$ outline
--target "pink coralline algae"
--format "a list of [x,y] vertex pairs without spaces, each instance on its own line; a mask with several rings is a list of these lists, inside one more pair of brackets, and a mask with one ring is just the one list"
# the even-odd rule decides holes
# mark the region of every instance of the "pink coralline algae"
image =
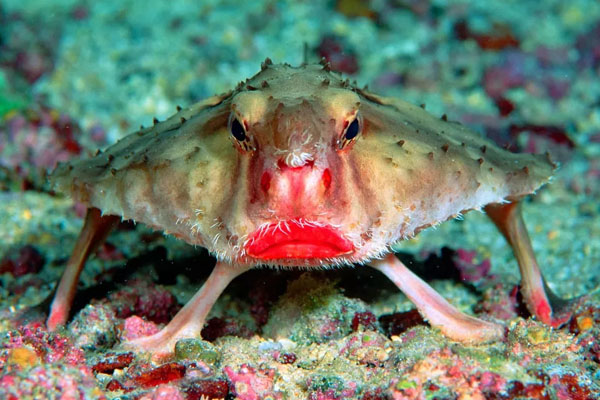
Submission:
[[145,394],[140,397],[139,400],[187,400],[186,396],[180,389],[173,385],[166,384],[157,387],[148,393]]
[[35,247],[30,245],[22,246],[18,251],[18,254],[11,256],[10,254],[5,256],[0,262],[0,274],[5,273],[9,273],[15,277],[19,277],[27,274],[39,272],[45,263],[45,259]]
[[69,338],[59,333],[49,333],[41,324],[37,323],[26,324],[13,331],[11,331],[1,348],[16,348],[26,346],[32,348],[42,362],[51,363],[61,362],[72,366],[83,365],[85,364],[84,352],[79,348],[74,346]]
[[244,363],[237,372],[232,368],[228,366],[224,368],[224,372],[233,385],[236,399],[243,400],[258,400],[268,398],[275,400],[282,399],[282,394],[273,390],[273,382],[275,375],[275,369],[256,369]]
[[122,341],[129,341],[137,338],[146,336],[151,335],[157,333],[160,329],[155,323],[146,321],[140,317],[136,316],[132,316],[124,320],[123,326],[120,337]]
[[518,301],[518,286],[514,286],[509,291],[502,283],[498,283],[493,286],[486,288],[482,294],[483,299],[476,307],[475,311],[479,312],[483,312],[495,318],[503,320],[509,320],[521,315],[521,309],[523,307],[524,316],[528,316],[528,312],[525,313],[524,306],[521,307]]
[[471,251],[463,249],[458,249],[453,258],[454,262],[460,273],[460,280],[471,283],[478,283],[489,277],[491,267],[491,263],[489,259],[485,259],[478,263],[474,261],[477,255],[477,251]]
[[[46,171],[55,167],[58,162],[63,162],[81,154],[84,147],[80,142],[82,136],[80,127],[76,121],[66,115],[42,106],[38,106],[9,116],[0,126],[0,166],[14,172],[21,180],[20,184],[23,190],[44,187]],[[95,147],[104,143],[103,136],[99,141],[94,143]]]
[[0,346],[0,368],[3,372],[0,376],[0,399],[40,399],[51,398],[64,400],[87,399],[105,399],[104,395],[98,388],[93,374],[90,368],[86,365],[83,351],[72,345],[70,340],[61,334],[49,333],[37,324],[27,324],[16,330],[11,331]]
[[167,322],[173,317],[180,307],[174,295],[160,285],[155,285],[143,280],[131,280],[126,287],[116,292],[109,295],[109,300],[114,305],[116,314],[120,318],[126,318],[133,315],[139,316],[156,323],[163,323]]
[[375,315],[369,311],[364,312],[356,312],[352,320],[352,331],[356,331],[360,329],[366,329],[373,330],[377,329],[377,319]]

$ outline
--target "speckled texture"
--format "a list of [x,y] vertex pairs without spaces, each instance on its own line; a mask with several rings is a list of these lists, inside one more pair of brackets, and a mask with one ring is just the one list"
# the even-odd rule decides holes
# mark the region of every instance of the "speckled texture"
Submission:
[[[5,0],[0,7],[0,83],[0,200],[0,261],[15,260],[26,245],[35,247],[45,260],[41,270],[18,276],[8,262],[2,263],[0,365],[2,398],[32,398],[32,383],[46,398],[61,398],[56,388],[79,387],[73,398],[162,398],[239,397],[334,399],[509,398],[598,399],[600,247],[599,214],[600,123],[597,37],[600,7],[595,1],[455,2],[373,1],[368,9],[352,6],[351,2],[252,2],[240,8],[238,2],[156,2],[151,8],[136,1],[87,3]],[[518,282],[517,265],[503,239],[481,213],[469,212],[463,221],[451,221],[398,246],[435,288],[465,311],[511,318],[507,341],[477,348],[453,343],[405,315],[395,320],[414,327],[391,332],[381,317],[413,306],[374,270],[312,272],[320,282],[315,291],[330,293],[331,315],[344,316],[331,321],[311,317],[309,308],[305,320],[318,321],[328,333],[334,321],[336,336],[304,343],[276,336],[294,326],[275,312],[295,298],[285,289],[301,278],[294,272],[262,271],[235,282],[218,302],[208,323],[220,360],[179,360],[156,372],[142,359],[121,356],[113,369],[97,365],[111,358],[115,337],[158,328],[144,305],[165,302],[162,289],[140,301],[149,285],[160,284],[183,305],[208,274],[210,260],[195,257],[199,250],[173,239],[155,235],[143,227],[122,226],[88,264],[82,278],[83,293],[71,323],[77,337],[66,331],[48,336],[32,313],[28,323],[15,317],[50,294],[82,223],[68,200],[50,195],[41,178],[45,163],[91,153],[143,125],[172,114],[177,104],[186,105],[224,90],[253,74],[264,57],[299,65],[304,41],[313,59],[326,55],[342,70],[357,71],[350,77],[382,94],[399,97],[482,132],[499,143],[534,152],[550,151],[562,164],[553,181],[523,206],[535,251],[552,290],[565,297],[591,294],[566,327],[554,331],[526,317],[513,288]],[[373,313],[376,319],[366,327],[336,311],[348,303],[365,305],[355,311]],[[444,252],[442,247],[477,251],[470,268]],[[51,152],[43,152],[48,139],[61,138]],[[132,274],[143,280],[123,291]],[[460,271],[469,271],[467,283],[460,281]],[[491,270],[477,269],[487,259]],[[126,306],[140,315],[121,313]],[[472,282],[473,270],[484,277]],[[36,164],[39,153],[49,157]]]

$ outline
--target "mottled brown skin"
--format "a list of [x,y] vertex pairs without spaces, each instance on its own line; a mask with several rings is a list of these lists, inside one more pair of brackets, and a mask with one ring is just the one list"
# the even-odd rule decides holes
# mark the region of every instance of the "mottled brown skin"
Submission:
[[[257,265],[322,266],[355,263],[368,264],[383,271],[406,292],[432,324],[456,340],[489,340],[503,335],[501,326],[460,314],[401,265],[395,257],[386,256],[395,242],[411,237],[423,229],[468,211],[493,205],[497,211],[533,192],[550,179],[555,167],[547,156],[510,153],[461,125],[431,116],[425,110],[397,99],[384,98],[353,86],[323,65],[273,65],[266,60],[259,73],[233,90],[184,109],[165,121],[134,133],[92,158],[59,166],[52,176],[55,187],[87,205],[91,210],[100,209],[89,220],[112,222],[115,216],[140,222],[206,248],[220,260],[214,272],[223,288],[235,275]],[[220,292],[204,287],[159,337],[133,345],[154,352],[169,352],[177,338],[198,335],[210,306]],[[62,294],[56,296],[48,326],[53,329],[67,320],[69,303]],[[540,283],[531,285],[532,298],[548,299]],[[86,257],[74,256],[66,269],[81,270]],[[518,213],[494,220],[501,229],[519,217]],[[517,256],[524,253],[515,244],[529,239],[521,232],[511,244]],[[532,271],[533,253],[523,261],[522,271]],[[58,287],[73,293],[72,279]],[[356,119],[357,136],[349,138],[348,134]],[[540,281],[540,269],[530,280]],[[537,302],[529,307],[536,316]],[[437,322],[438,309],[445,316]],[[551,310],[545,322],[552,323]],[[401,282],[414,282],[410,288]]]

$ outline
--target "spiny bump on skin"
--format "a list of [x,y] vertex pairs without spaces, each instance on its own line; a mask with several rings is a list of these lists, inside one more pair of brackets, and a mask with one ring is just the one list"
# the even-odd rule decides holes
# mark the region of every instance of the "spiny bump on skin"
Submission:
[[264,79],[261,83],[261,88],[263,88],[264,89],[269,87],[269,85],[267,81],[265,80]]
[[109,162],[112,162],[114,159],[115,158],[113,154],[108,154],[108,158],[107,156]]
[[446,152],[447,154],[449,147],[449,146],[447,143],[443,145],[442,144],[441,148],[445,154]]
[[554,169],[558,167],[558,164],[553,161],[549,152],[547,151],[546,150],[545,155],[547,161],[552,167]]
[[250,91],[254,91],[258,89],[258,88],[252,85],[247,84],[246,87],[246,89]]
[[97,149],[95,155],[93,156],[97,156],[103,152],[99,149]]
[[427,155],[430,160],[433,160],[434,156],[433,152],[429,152],[428,155]]
[[187,121],[185,117],[181,117],[180,120],[181,124],[183,124]]
[[326,78],[322,80],[321,85],[327,87],[325,86],[329,86],[330,82],[331,81],[327,78]]
[[176,105],[176,108],[177,112],[180,112],[182,109],[183,108],[179,105]]
[[397,143],[398,146],[401,147],[405,144],[405,140],[399,140]]
[[443,114],[441,117],[442,122],[443,121],[447,121],[448,120],[447,118],[447,114]]
[[525,174],[529,174],[529,168],[526,166],[525,165],[522,169]]
[[153,117],[153,124],[155,125],[159,123],[159,120],[155,117]]
[[482,158],[478,158],[477,161],[479,164],[480,165],[482,165],[484,163],[484,159]]
[[114,176],[116,175],[117,171],[117,169],[113,168],[110,170],[111,175]]
[[482,145],[480,148],[481,152],[484,154],[486,153],[487,147],[486,145]]
[[272,65],[272,61],[268,56],[261,64],[261,71],[263,71],[267,69],[268,67]]
[[426,104],[424,103],[422,103],[418,106],[424,110],[426,109]]

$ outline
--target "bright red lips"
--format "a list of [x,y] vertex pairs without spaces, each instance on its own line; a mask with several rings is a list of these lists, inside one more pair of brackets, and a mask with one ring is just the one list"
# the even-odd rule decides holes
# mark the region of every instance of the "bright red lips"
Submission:
[[294,221],[287,221],[279,224],[274,223],[263,229],[258,230],[251,234],[249,244],[246,248],[247,254],[258,259],[266,260],[281,259],[302,259],[329,258],[351,253],[354,249],[352,243],[343,237],[337,230],[330,226],[311,226]]

